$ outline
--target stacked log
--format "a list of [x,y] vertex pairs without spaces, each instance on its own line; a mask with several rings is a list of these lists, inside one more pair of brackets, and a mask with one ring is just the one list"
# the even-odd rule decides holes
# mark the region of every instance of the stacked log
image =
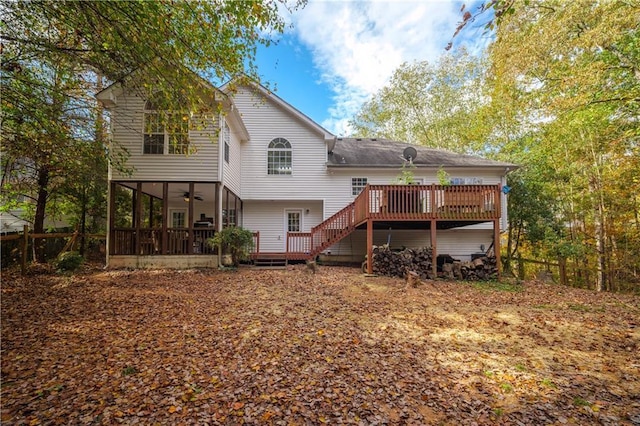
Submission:
[[[421,279],[434,279],[432,269],[433,261],[431,246],[417,249],[405,249],[401,251],[391,251],[387,245],[373,247],[373,270],[375,274],[394,277],[407,278],[412,271]],[[467,262],[462,262],[444,263],[438,275],[447,279],[468,280],[472,281],[497,279],[498,270],[495,256],[486,255]]]
[[374,246],[373,251],[373,272],[377,274],[386,276],[406,278],[409,271],[415,271],[421,279],[433,279],[432,272],[432,249],[428,247],[417,249],[405,249],[401,251],[391,251],[388,246]]
[[484,256],[475,259],[469,262],[465,262],[460,265],[462,279],[472,281],[497,279],[498,275],[498,271],[497,262],[495,256]]

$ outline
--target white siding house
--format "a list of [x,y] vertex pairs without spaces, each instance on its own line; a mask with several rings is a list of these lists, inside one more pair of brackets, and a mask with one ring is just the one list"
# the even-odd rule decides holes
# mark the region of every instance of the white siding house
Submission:
[[[201,242],[223,227],[239,224],[255,233],[254,259],[265,256],[304,260],[321,255],[334,259],[361,261],[373,245],[389,243],[393,247],[435,246],[440,253],[463,259],[499,243],[500,229],[506,227],[506,197],[501,191],[506,175],[515,165],[387,140],[338,138],[268,90],[258,84],[219,89],[229,94],[218,98],[225,112],[188,131],[188,152],[171,154],[161,147],[161,133],[149,136],[147,127],[150,102],[126,91],[117,85],[97,94],[111,113],[113,149],[128,153],[128,171],[111,169],[109,256],[111,266],[131,265],[138,266],[163,264],[173,266],[186,262],[190,265],[211,266],[218,263],[213,250]],[[398,184],[398,178],[408,165],[413,176],[412,185]],[[448,182],[441,182],[437,174],[443,168],[448,175]],[[122,217],[122,202],[129,203],[129,214]],[[148,146],[149,140],[155,143],[156,148]]]

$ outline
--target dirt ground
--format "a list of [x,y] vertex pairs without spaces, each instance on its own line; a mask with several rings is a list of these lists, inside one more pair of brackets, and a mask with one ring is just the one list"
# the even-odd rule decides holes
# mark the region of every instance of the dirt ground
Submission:
[[235,271],[89,271],[71,276],[43,274],[24,277],[2,274],[1,419],[3,425],[31,424],[234,424],[314,425],[318,424],[409,425],[530,425],[591,424],[640,425],[640,297],[606,294],[533,282],[520,285],[434,282],[407,289],[403,280],[363,276],[357,269],[321,267],[316,275],[299,266],[283,270],[242,269]]

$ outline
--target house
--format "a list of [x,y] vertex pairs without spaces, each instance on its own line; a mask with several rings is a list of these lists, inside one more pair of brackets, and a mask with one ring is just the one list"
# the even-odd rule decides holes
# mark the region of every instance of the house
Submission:
[[[329,259],[362,261],[373,245],[388,243],[393,247],[433,246],[436,252],[464,259],[493,246],[498,249],[500,230],[506,228],[505,176],[515,165],[382,139],[338,138],[273,93],[258,84],[212,89],[221,112],[207,117],[156,110],[153,100],[145,99],[115,83],[96,95],[110,113],[113,154],[127,152],[129,172],[111,167],[109,174],[108,266],[113,267],[217,267],[219,257],[204,241],[225,226],[240,225],[255,232],[253,259],[277,259],[300,260],[323,256]],[[412,174],[412,184],[397,184],[398,175]],[[447,174],[447,182],[441,182],[443,173]]]

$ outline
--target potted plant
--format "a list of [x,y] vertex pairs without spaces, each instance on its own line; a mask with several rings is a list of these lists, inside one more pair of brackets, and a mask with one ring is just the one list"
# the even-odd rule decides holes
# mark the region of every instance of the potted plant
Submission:
[[249,230],[235,226],[229,226],[218,232],[211,238],[207,240],[208,244],[213,247],[220,247],[223,258],[223,264],[227,263],[224,259],[224,255],[230,255],[231,261],[231,265],[237,267],[242,260],[246,260],[253,246],[253,233]]

